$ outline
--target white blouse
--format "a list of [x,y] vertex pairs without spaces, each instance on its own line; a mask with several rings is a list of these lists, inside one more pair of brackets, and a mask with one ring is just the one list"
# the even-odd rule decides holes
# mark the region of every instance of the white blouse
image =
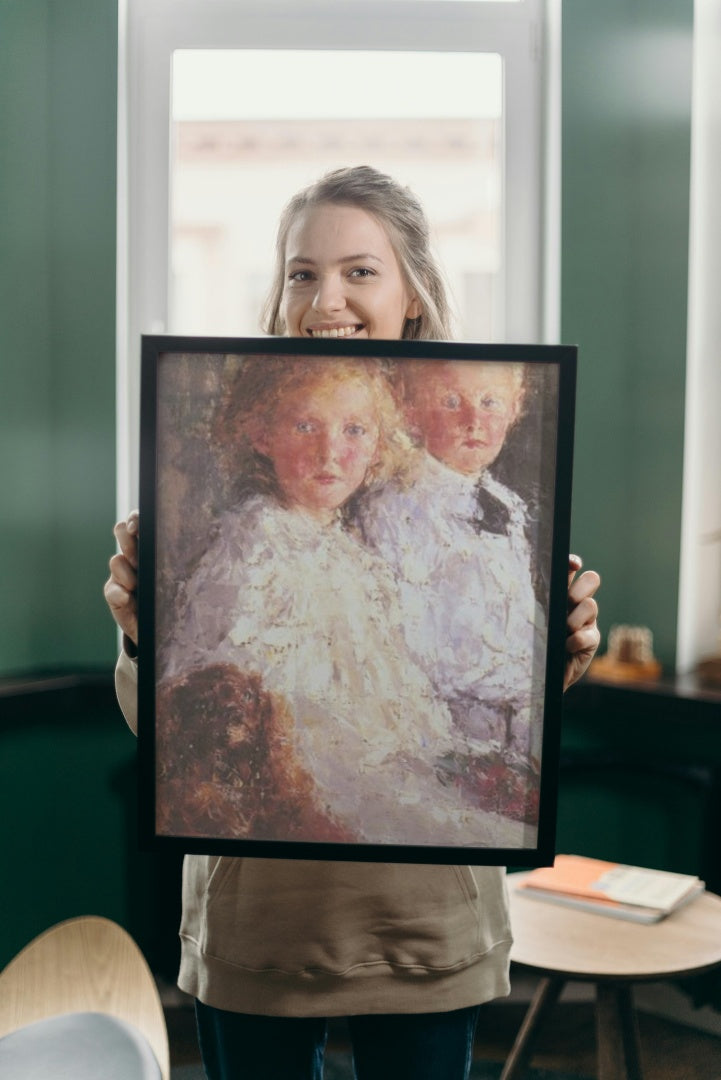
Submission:
[[507,535],[494,534],[474,525],[479,513],[476,497],[477,479],[452,470],[426,453],[410,485],[392,484],[368,497],[358,513],[363,540],[381,554],[396,573],[400,591],[406,641],[410,649],[452,711],[457,723],[470,735],[502,741],[507,716],[523,749],[538,753],[539,724],[532,725],[542,707],[546,635],[545,619],[537,603],[531,576],[529,547],[524,531],[526,509],[520,497],[485,472],[480,483],[505,506],[509,517]]
[[449,712],[423,670],[411,659],[405,642],[395,582],[387,564],[346,532],[339,519],[326,527],[301,512],[283,508],[269,497],[257,496],[222,517],[217,537],[189,580],[171,644],[164,651],[162,668],[166,677],[211,663],[228,662],[261,676],[265,688],[283,696],[295,719],[294,744],[298,759],[311,774],[326,805],[365,842],[451,844],[499,846],[523,843],[523,826],[472,806],[455,787],[440,783],[435,768],[440,756],[465,750]]

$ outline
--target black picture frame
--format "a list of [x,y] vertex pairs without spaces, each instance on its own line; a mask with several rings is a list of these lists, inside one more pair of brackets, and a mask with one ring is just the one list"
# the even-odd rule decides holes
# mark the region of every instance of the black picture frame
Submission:
[[[569,346],[292,338],[221,338],[156,336],[142,338],[139,577],[139,692],[140,842],[144,849],[283,858],[523,866],[548,865],[554,857],[565,638],[577,349]],[[443,391],[443,410],[463,408],[464,396],[444,389],[465,378],[485,417],[502,416],[503,447],[483,474],[492,496],[481,525],[469,517],[465,500],[477,479],[466,458],[429,454],[436,397]],[[306,503],[304,453],[292,440],[327,437],[331,427],[360,456],[313,476]],[[436,567],[436,532],[452,520],[476,548],[443,539],[443,557]],[[312,424],[303,386],[317,389]],[[462,451],[483,454],[481,437],[470,439]],[[427,417],[425,442],[417,418]]]

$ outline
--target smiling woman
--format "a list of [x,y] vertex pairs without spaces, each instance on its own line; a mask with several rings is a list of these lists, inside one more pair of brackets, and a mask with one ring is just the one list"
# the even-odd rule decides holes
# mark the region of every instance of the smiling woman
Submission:
[[285,332],[293,336],[368,337],[392,339],[401,337],[406,320],[415,318],[421,313],[418,301],[403,278],[395,253],[385,230],[375,218],[358,207],[326,204],[308,210],[289,230],[286,245],[286,282],[281,309]]
[[428,224],[422,206],[412,191],[369,166],[335,169],[293,197],[284,210],[278,229],[274,280],[266,307],[264,326],[269,333],[296,336],[327,336],[422,339],[448,339],[452,336],[450,310],[441,274],[432,254]]

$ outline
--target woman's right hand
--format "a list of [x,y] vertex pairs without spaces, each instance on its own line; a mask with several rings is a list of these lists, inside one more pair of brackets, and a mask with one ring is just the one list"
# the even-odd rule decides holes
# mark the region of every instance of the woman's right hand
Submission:
[[125,635],[137,646],[138,639],[137,585],[139,514],[136,509],[129,514],[127,519],[116,524],[113,531],[121,551],[109,560],[110,576],[104,587],[104,596],[115,621]]

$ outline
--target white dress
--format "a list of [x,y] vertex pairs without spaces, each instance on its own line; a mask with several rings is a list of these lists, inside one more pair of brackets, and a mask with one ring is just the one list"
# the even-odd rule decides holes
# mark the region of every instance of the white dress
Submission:
[[383,556],[396,573],[401,597],[405,635],[409,648],[448,705],[458,726],[469,736],[484,744],[511,744],[521,753],[539,756],[545,663],[546,625],[532,586],[529,549],[524,530],[526,508],[520,497],[485,472],[480,483],[508,510],[507,535],[497,535],[478,526],[477,479],[456,472],[425,453],[411,484],[392,484],[368,497],[358,513],[363,540]]
[[312,774],[322,802],[361,842],[505,846],[523,843],[522,827],[497,814],[480,811],[455,786],[441,783],[437,774],[438,759],[463,748],[449,712],[421,668],[410,659],[403,635],[395,582],[387,564],[350,536],[339,520],[325,527],[303,513],[283,508],[269,497],[257,496],[222,517],[217,537],[189,580],[171,644],[165,649],[162,666],[166,677],[213,663],[233,663],[243,671],[260,674],[265,688],[283,696],[295,720],[294,743],[299,762]]

